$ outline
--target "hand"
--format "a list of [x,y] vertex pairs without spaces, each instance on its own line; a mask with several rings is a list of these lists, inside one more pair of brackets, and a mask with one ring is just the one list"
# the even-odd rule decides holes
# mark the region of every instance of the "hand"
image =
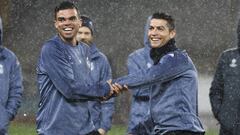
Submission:
[[123,87],[119,84],[118,83],[112,84],[112,80],[108,80],[107,83],[108,83],[110,87],[110,91],[109,96],[113,95],[114,94],[118,95],[123,89]]
[[98,131],[100,135],[105,135],[106,131],[104,129],[100,128],[99,127]]
[[120,84],[116,83],[112,84],[112,80],[111,79],[106,82],[109,84],[110,88],[110,92],[108,96],[104,97],[103,96],[103,100],[107,100],[113,96],[118,96],[120,92],[121,93],[123,91],[129,90],[128,89],[128,87],[126,85],[122,86]]
[[113,89],[114,89],[112,86],[112,80],[111,79],[106,82],[108,83],[110,87],[110,91],[108,95],[104,97],[102,97],[103,102],[105,100],[106,100],[110,99],[114,93]]
[[110,89],[114,92],[112,93],[116,95],[116,96],[120,94],[118,93],[121,93],[123,89],[123,88],[120,84],[116,83],[112,84],[111,85],[112,88]]

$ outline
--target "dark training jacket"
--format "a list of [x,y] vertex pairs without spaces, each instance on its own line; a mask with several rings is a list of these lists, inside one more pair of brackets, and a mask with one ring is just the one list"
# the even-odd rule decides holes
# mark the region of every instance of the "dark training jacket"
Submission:
[[239,117],[240,108],[240,67],[239,69],[240,63],[240,56],[239,49],[234,48],[236,49],[230,49],[225,51],[221,54],[219,58],[217,67],[212,83],[209,94],[213,113],[215,117],[219,122],[221,124],[221,128],[223,128],[223,129],[231,132],[235,126],[237,118]]

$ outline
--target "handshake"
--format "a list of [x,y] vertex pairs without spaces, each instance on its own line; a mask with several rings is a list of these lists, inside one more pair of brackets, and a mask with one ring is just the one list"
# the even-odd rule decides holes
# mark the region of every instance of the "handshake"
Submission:
[[111,98],[112,97],[116,97],[117,96],[124,91],[127,91],[128,89],[127,85],[121,85],[117,83],[112,83],[112,80],[108,80],[107,83],[108,83],[110,87],[110,91],[108,95],[104,97],[103,96],[103,100],[107,100]]

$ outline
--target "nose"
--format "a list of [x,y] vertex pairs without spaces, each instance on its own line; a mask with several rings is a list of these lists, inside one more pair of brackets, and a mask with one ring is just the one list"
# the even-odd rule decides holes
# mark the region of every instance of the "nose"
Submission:
[[156,26],[153,30],[154,34],[155,33],[159,32],[159,30]]
[[86,39],[86,35],[82,33],[80,35],[81,40],[82,39]]
[[63,25],[68,25],[72,23],[73,22],[69,19],[66,19],[63,23],[65,24]]
[[151,32],[151,35],[157,35],[158,31],[155,27]]

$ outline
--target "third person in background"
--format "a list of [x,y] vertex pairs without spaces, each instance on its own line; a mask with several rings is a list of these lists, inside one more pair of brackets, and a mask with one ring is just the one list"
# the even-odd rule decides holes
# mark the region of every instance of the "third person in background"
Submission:
[[[87,60],[91,68],[91,74],[97,83],[102,81],[105,82],[110,79],[112,78],[111,69],[110,65],[106,56],[97,49],[96,45],[93,41],[95,32],[93,23],[91,19],[89,17],[85,16],[81,16],[82,25],[79,29],[77,36],[77,40],[86,43],[87,51],[86,49],[87,55],[88,55]],[[104,135],[110,130],[112,121],[112,117],[114,110],[114,98],[112,98],[106,101],[99,101],[101,100],[95,101],[89,101],[89,107],[92,120],[98,131],[101,135]]]

